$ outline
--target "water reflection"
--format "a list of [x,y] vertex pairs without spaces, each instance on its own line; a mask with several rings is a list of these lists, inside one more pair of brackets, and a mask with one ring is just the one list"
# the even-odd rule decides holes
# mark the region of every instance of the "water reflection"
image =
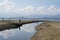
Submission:
[[34,23],[23,25],[21,28],[21,30],[17,29],[14,29],[2,31],[0,33],[0,39],[3,40],[31,40],[31,38],[36,31],[34,27],[35,25],[36,27],[39,23],[40,25],[39,21],[38,23]]

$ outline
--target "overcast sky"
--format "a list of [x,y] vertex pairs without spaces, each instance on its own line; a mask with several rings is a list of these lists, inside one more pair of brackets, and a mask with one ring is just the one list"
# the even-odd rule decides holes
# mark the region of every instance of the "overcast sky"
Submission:
[[60,7],[59,3],[60,5],[60,0],[0,0],[0,17],[7,17],[18,16],[22,16],[35,15],[56,15],[60,14]]

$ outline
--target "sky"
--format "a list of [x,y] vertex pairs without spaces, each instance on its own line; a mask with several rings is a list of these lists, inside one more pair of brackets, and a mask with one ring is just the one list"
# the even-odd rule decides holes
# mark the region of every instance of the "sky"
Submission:
[[10,17],[23,16],[28,16],[26,17],[33,15],[48,15],[52,16],[55,15],[59,15],[60,13],[60,7],[59,3],[60,5],[60,0],[0,0],[0,17]]

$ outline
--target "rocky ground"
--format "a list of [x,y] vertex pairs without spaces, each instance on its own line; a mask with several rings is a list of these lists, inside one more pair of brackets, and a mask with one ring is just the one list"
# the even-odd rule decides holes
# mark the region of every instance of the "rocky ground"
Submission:
[[43,23],[37,26],[36,27],[37,32],[35,34],[32,38],[31,40],[60,40],[60,23],[58,22],[46,22],[44,23]]

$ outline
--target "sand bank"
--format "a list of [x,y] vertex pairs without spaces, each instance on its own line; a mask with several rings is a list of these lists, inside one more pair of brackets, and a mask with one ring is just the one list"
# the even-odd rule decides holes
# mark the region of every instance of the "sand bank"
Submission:
[[37,31],[34,36],[33,36],[31,40],[60,40],[60,23],[58,22],[47,22],[43,23],[39,25],[38,25],[35,27]]

